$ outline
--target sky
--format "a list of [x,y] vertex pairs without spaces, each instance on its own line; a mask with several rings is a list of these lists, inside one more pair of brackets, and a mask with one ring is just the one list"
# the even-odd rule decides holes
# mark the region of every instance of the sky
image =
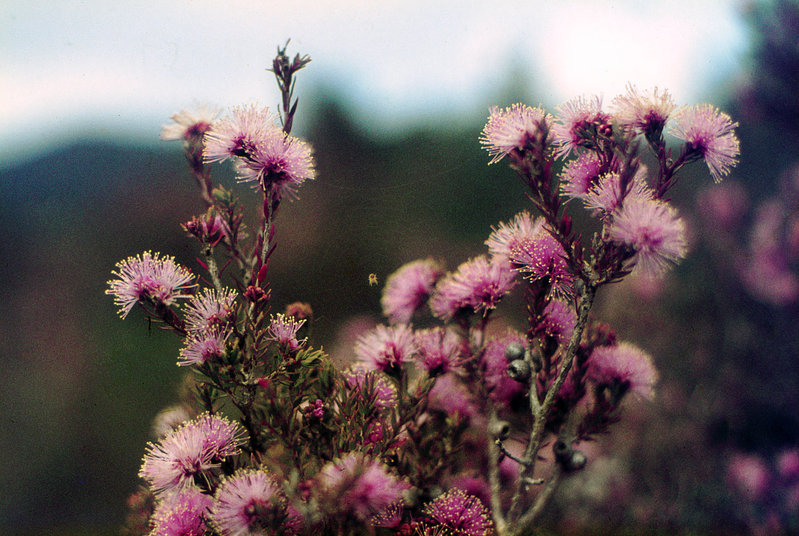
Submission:
[[498,103],[488,101],[507,84],[509,73],[524,73],[542,103],[550,107],[582,94],[601,94],[609,102],[629,81],[641,88],[657,87],[669,90],[678,104],[712,100],[715,86],[734,75],[747,48],[737,0],[604,1],[594,0],[478,0],[286,0],[282,2],[231,0],[62,0],[2,2],[0,12],[0,166],[33,156],[39,151],[82,137],[124,136],[133,139],[154,139],[172,112],[204,104],[225,108],[251,102],[276,106],[279,94],[267,68],[278,46],[291,39],[288,52],[309,54],[313,61],[301,75],[299,92],[330,88],[350,100],[358,117],[371,119],[371,126],[378,134],[434,116],[443,118]]

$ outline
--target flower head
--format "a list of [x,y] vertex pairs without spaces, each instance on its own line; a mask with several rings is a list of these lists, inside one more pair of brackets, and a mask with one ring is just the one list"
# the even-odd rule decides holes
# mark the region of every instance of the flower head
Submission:
[[544,309],[540,325],[546,335],[555,339],[559,344],[564,346],[568,344],[572,336],[574,328],[577,322],[577,316],[572,306],[560,300],[551,300]]
[[191,297],[186,291],[195,286],[191,272],[186,268],[177,264],[171,256],[160,257],[158,253],[152,253],[148,251],[134,257],[130,257],[116,264],[117,270],[111,273],[118,278],[108,281],[109,288],[105,294],[113,295],[115,303],[120,307],[119,314],[124,319],[136,303],[145,300],[150,300],[165,305],[170,305],[177,299]]
[[684,223],[676,214],[675,210],[663,201],[644,199],[627,199],[619,212],[613,214],[613,220],[608,229],[608,234],[612,240],[630,247],[634,252],[632,260],[635,264],[635,268],[652,277],[660,276],[671,263],[676,263],[685,256],[687,249]]
[[597,154],[593,152],[583,152],[578,155],[576,159],[571,160],[565,165],[560,177],[560,187],[562,194],[570,198],[583,198],[594,184],[596,183],[601,175],[607,171],[607,166],[601,160]]
[[657,87],[650,91],[640,91],[633,85],[627,85],[627,94],[617,96],[613,101],[616,121],[623,127],[642,133],[649,139],[655,139],[659,138],[666,123],[675,106],[668,91],[664,91],[660,95]]
[[239,159],[236,166],[240,181],[256,181],[264,191],[272,190],[274,194],[280,197],[296,195],[297,188],[307,180],[315,179],[315,171],[311,147],[307,142],[287,134],[282,129],[276,128],[265,132],[257,143],[249,158]]
[[360,337],[355,346],[354,350],[357,358],[366,366],[371,369],[377,369],[383,371],[390,371],[400,368],[417,350],[415,338],[412,329],[407,325],[402,324],[390,327],[379,325],[369,332]]
[[506,259],[500,258],[489,260],[484,254],[461,264],[455,272],[447,275],[439,281],[429,303],[434,316],[448,321],[459,313],[486,313],[490,310],[495,308],[501,299],[515,286],[514,273],[511,269]]
[[442,327],[437,327],[418,331],[415,333],[418,349],[418,364],[431,375],[436,375],[448,372],[460,365],[463,342],[456,332]]
[[159,438],[165,435],[169,432],[177,428],[186,421],[190,420],[192,416],[186,408],[182,405],[174,405],[166,408],[160,411],[153,420],[152,430],[152,434],[155,438]]
[[275,122],[276,118],[267,107],[261,108],[254,104],[249,106],[234,107],[229,115],[213,123],[211,129],[206,133],[205,140],[204,161],[209,162],[219,162],[232,158],[252,159],[255,155],[257,146],[269,133],[279,129]]
[[279,487],[272,477],[263,470],[249,469],[241,469],[222,482],[216,492],[210,514],[211,523],[222,536],[258,536],[276,533],[286,519],[287,501]]
[[510,259],[516,269],[532,281],[548,278],[552,291],[556,294],[568,296],[572,294],[572,286],[574,277],[569,268],[566,252],[561,243],[542,225],[534,237],[521,243],[511,251]]
[[469,495],[457,488],[453,488],[425,506],[424,512],[437,523],[446,527],[458,535],[467,536],[485,536],[493,534],[493,523],[487,507],[476,497]]
[[524,149],[530,141],[547,135],[551,118],[542,108],[529,106],[517,103],[507,108],[501,109],[495,106],[490,108],[490,115],[480,138],[480,142],[493,158],[489,163],[496,163],[515,149],[520,150]]
[[647,185],[645,179],[646,169],[642,166],[635,175],[628,185],[626,192],[622,196],[621,176],[615,172],[608,173],[602,176],[591,186],[583,197],[585,207],[589,210],[598,210],[606,214],[612,212],[629,199],[653,199],[654,195]]
[[204,363],[218,359],[225,354],[227,340],[230,335],[230,331],[223,331],[217,328],[200,331],[190,332],[186,338],[184,347],[180,351],[178,365],[182,366],[195,365],[200,365]]
[[737,163],[740,152],[740,144],[734,130],[739,124],[731,120],[730,116],[709,104],[701,104],[690,107],[684,107],[677,111],[672,121],[669,125],[669,130],[672,135],[686,142],[686,149],[689,154],[695,154],[705,160],[711,174],[716,182],[720,182]]
[[279,313],[273,316],[268,330],[269,336],[268,338],[277,342],[283,347],[291,351],[295,351],[304,343],[305,339],[300,341],[296,338],[298,330],[306,323],[305,319],[298,320],[294,317]]
[[158,501],[152,516],[152,530],[148,536],[204,536],[208,528],[206,524],[207,512],[213,502],[209,495],[202,493],[200,489],[193,487],[188,487],[167,493]]
[[448,415],[457,415],[465,419],[469,419],[477,416],[480,412],[478,402],[471,391],[455,372],[449,372],[437,377],[435,383],[428,396],[428,409],[442,412]]
[[544,224],[543,218],[533,218],[530,213],[526,211],[522,211],[515,216],[511,222],[507,223],[501,222],[496,228],[492,228],[492,232],[489,237],[485,242],[488,247],[489,252],[493,258],[503,258],[509,261],[512,252],[523,243],[534,239],[541,230]]
[[366,521],[380,514],[402,499],[404,492],[411,487],[408,483],[391,474],[384,464],[363,454],[352,452],[325,465],[321,470],[317,478],[323,503],[329,505],[328,509],[340,514],[348,515],[360,521]]
[[358,390],[364,398],[374,397],[373,405],[379,410],[391,409],[396,407],[398,399],[397,388],[385,374],[378,370],[369,370],[361,366],[355,366],[344,371],[343,374],[349,388],[353,390]]
[[565,103],[557,108],[556,123],[553,129],[555,141],[560,147],[558,155],[563,157],[580,147],[589,147],[593,145],[592,139],[597,133],[607,135],[610,131],[610,116],[602,110],[602,103],[599,97],[588,98],[584,97],[577,97]]
[[382,295],[381,302],[383,313],[392,324],[409,323],[414,313],[426,303],[437,281],[445,273],[440,263],[432,259],[425,259],[413,261],[402,266],[388,277]]
[[237,294],[234,290],[226,289],[219,291],[213,289],[205,288],[190,299],[185,308],[185,321],[188,330],[197,332],[215,328],[226,328],[231,320],[234,311],[233,307]]
[[654,386],[658,379],[658,373],[649,354],[632,344],[624,342],[611,346],[602,346],[595,348],[590,356],[588,370],[586,376],[597,384],[607,386],[622,393],[631,392],[642,398],[652,399],[654,395]]
[[176,113],[171,116],[171,123],[163,126],[160,136],[164,141],[181,140],[188,141],[201,139],[211,126],[219,114],[219,110],[211,108],[207,106],[202,106],[194,110],[182,110]]
[[148,481],[152,490],[157,494],[173,489],[185,488],[194,482],[194,477],[208,470],[228,456],[240,453],[239,446],[243,442],[244,431],[238,424],[218,415],[206,413],[170,432],[156,443],[149,443],[140,471],[139,476]]

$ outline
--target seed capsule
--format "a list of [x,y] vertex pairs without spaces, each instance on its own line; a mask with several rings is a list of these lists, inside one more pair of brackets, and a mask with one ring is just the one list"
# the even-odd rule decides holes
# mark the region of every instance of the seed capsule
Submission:
[[490,431],[493,437],[502,441],[503,441],[509,437],[510,429],[510,424],[505,421],[498,421],[493,423]]
[[530,365],[522,359],[517,359],[509,363],[507,370],[509,376],[514,380],[521,383],[525,383],[530,378],[531,372]]
[[508,362],[511,362],[516,360],[523,359],[525,353],[525,349],[520,343],[516,342],[512,342],[507,345],[504,353],[505,357]]

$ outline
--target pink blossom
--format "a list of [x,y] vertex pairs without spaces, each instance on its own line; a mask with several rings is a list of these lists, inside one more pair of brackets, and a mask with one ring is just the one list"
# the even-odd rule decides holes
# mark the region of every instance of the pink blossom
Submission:
[[527,346],[527,340],[524,335],[509,328],[504,335],[489,339],[482,356],[482,360],[484,367],[484,380],[490,396],[493,400],[502,404],[510,404],[512,400],[524,393],[526,389],[523,384],[512,379],[507,373],[508,362],[505,356],[505,351],[509,344],[516,343],[523,348]]
[[482,255],[461,264],[455,272],[447,275],[439,281],[430,302],[431,310],[435,316],[444,320],[450,320],[457,315],[463,313],[476,313],[481,312],[485,314],[496,307],[499,302],[516,284],[513,272],[505,259],[499,258],[489,261],[486,256]]
[[286,516],[287,501],[280,488],[271,476],[263,470],[249,469],[240,469],[231,476],[225,478],[215,493],[214,502],[210,512],[211,523],[222,536],[259,536],[278,532]]
[[735,454],[729,459],[727,475],[731,486],[750,501],[757,501],[763,499],[771,485],[771,478],[769,470],[765,462],[759,457],[755,455]]
[[391,474],[384,464],[363,454],[352,452],[325,465],[318,474],[317,479],[323,504],[328,504],[330,509],[337,513],[351,516],[360,521],[366,521],[384,511],[402,499],[403,495],[411,486],[406,482]]
[[534,240],[539,234],[544,226],[544,222],[543,218],[533,218],[530,213],[526,211],[522,211],[514,216],[513,220],[508,223],[501,222],[492,232],[489,237],[485,242],[488,247],[489,252],[492,256],[492,260],[496,258],[503,258],[510,262],[511,253],[522,244]]
[[249,106],[234,107],[229,115],[220,120],[213,123],[211,128],[206,134],[205,138],[204,161],[209,162],[219,162],[232,158],[241,158],[250,159],[254,157],[257,146],[268,133],[280,130],[276,123],[276,116],[270,112],[267,107],[259,107],[254,104]]
[[585,97],[577,97],[565,103],[557,108],[556,121],[553,131],[556,143],[561,146],[557,154],[563,158],[579,147],[587,147],[595,133],[608,134],[611,127],[609,115],[603,111],[600,97],[589,98]]
[[172,489],[184,488],[192,484],[196,476],[210,469],[227,457],[239,453],[239,446],[243,441],[244,431],[238,424],[218,415],[205,413],[168,433],[156,443],[149,442],[140,471],[139,476],[148,481],[152,490],[159,494]]
[[218,359],[225,354],[227,340],[230,335],[230,331],[222,331],[218,329],[207,329],[207,330],[195,332],[190,332],[186,338],[184,347],[180,351],[178,361],[178,365],[182,366],[199,365]]
[[171,116],[171,123],[163,126],[160,136],[162,140],[168,141],[179,140],[191,141],[193,139],[201,139],[206,132],[210,129],[212,124],[219,114],[219,110],[211,108],[207,106],[201,106],[194,110],[182,110],[176,113]]
[[424,512],[437,523],[446,527],[459,535],[466,536],[484,536],[493,534],[493,522],[486,506],[476,497],[469,495],[457,488],[453,488],[425,506]]
[[413,261],[402,266],[395,272],[388,276],[382,295],[381,302],[383,313],[392,324],[402,324],[410,322],[414,313],[426,303],[438,280],[445,273],[439,262],[431,259]]
[[542,226],[533,239],[522,242],[511,251],[510,259],[516,269],[529,279],[534,281],[548,278],[552,290],[556,295],[569,296],[573,293],[572,286],[574,278],[566,259],[567,254],[561,243],[550,234],[546,227]]
[[614,118],[621,126],[642,133],[648,137],[659,138],[666,123],[675,106],[668,91],[664,91],[660,95],[657,87],[650,91],[639,91],[635,86],[630,84],[625,95],[620,95],[613,99],[613,107],[615,111]]
[[195,286],[191,272],[186,268],[177,264],[171,256],[160,257],[159,253],[152,253],[147,251],[139,255],[130,257],[117,263],[117,271],[111,271],[118,278],[108,281],[109,288],[105,294],[113,295],[115,303],[120,307],[119,314],[124,319],[138,301],[150,300],[165,305],[171,305],[175,300],[192,296],[187,291]]
[[396,407],[398,398],[397,388],[389,378],[382,372],[378,370],[368,370],[362,366],[355,366],[344,371],[343,375],[350,389],[360,391],[363,397],[367,399],[373,397],[373,405],[379,410],[389,410]]
[[530,141],[547,135],[552,118],[541,108],[535,108],[518,103],[503,109],[494,106],[489,109],[490,115],[480,137],[480,142],[492,157],[490,164],[496,163],[514,150],[523,150]]
[[463,351],[463,342],[460,336],[452,330],[441,327],[427,329],[418,331],[415,333],[418,349],[418,363],[428,374],[436,375],[448,372],[459,366],[462,359],[461,355]]
[[240,180],[257,182],[264,191],[272,190],[274,194],[280,197],[288,196],[295,196],[297,188],[307,180],[312,180],[316,176],[311,146],[306,142],[298,138],[288,135],[279,127],[265,132],[248,158],[243,158],[237,161],[236,168]]
[[383,371],[389,371],[399,369],[404,363],[408,361],[417,350],[415,339],[412,329],[407,325],[402,324],[390,327],[379,325],[359,338],[354,349],[357,359],[367,367],[371,369],[377,369]]
[[619,212],[613,214],[613,220],[608,229],[609,238],[614,241],[630,247],[634,252],[632,261],[637,269],[653,278],[662,274],[670,264],[677,262],[685,256],[687,249],[684,223],[677,215],[675,209],[662,201],[634,198],[626,201]]
[[749,207],[749,198],[745,189],[739,182],[728,181],[723,184],[709,187],[702,190],[697,197],[697,203],[698,211],[706,225],[710,225],[716,228],[729,231],[741,222]]
[[449,415],[458,415],[462,418],[469,419],[479,415],[478,403],[469,389],[459,377],[454,372],[450,372],[437,377],[435,383],[428,396],[428,409],[433,410],[440,411]]
[[607,165],[603,164],[598,155],[593,152],[585,152],[578,155],[576,159],[570,160],[564,167],[560,175],[560,187],[562,194],[570,198],[583,198],[588,192],[592,185],[596,183],[601,175],[607,172]]
[[646,169],[642,166],[628,185],[626,192],[622,196],[621,185],[621,176],[615,172],[608,173],[600,177],[589,189],[583,197],[585,207],[589,210],[599,210],[606,214],[615,211],[625,202],[629,200],[652,200],[654,195],[647,185],[645,179]]
[[268,329],[269,339],[278,342],[278,344],[290,351],[297,351],[300,346],[305,342],[304,338],[301,342],[296,338],[298,330],[305,324],[306,319],[297,320],[295,317],[279,313],[273,316]]
[[213,502],[212,498],[195,487],[186,487],[186,488],[170,492],[161,497],[156,506],[151,519],[152,523],[152,530],[148,536],[204,536],[207,530],[206,519],[207,512]]
[[226,289],[219,291],[213,289],[205,288],[200,292],[194,295],[188,302],[184,311],[186,326],[189,331],[202,331],[214,328],[225,328],[230,323],[234,311],[233,307],[237,294],[234,290]]
[[677,111],[669,125],[669,132],[676,137],[686,142],[686,149],[690,155],[695,154],[704,159],[715,181],[720,182],[737,163],[740,152],[740,145],[734,130],[739,124],[731,120],[730,116],[709,104],[701,104],[696,106],[684,107]]
[[558,300],[551,300],[544,309],[540,322],[540,326],[546,334],[556,340],[558,344],[564,346],[568,344],[572,336],[577,320],[577,316],[573,306],[565,302]]
[[776,462],[778,472],[781,478],[787,481],[795,481],[799,480],[799,448],[794,448],[781,451],[778,456]]
[[153,420],[152,433],[155,438],[159,438],[165,435],[169,432],[177,428],[182,424],[193,417],[183,405],[174,405],[166,408],[160,411]]
[[615,389],[620,388],[624,391],[629,391],[642,398],[654,399],[654,386],[658,379],[658,373],[650,355],[629,342],[622,342],[617,345],[609,346],[602,346],[595,348],[590,357],[587,378],[600,385],[606,385]]

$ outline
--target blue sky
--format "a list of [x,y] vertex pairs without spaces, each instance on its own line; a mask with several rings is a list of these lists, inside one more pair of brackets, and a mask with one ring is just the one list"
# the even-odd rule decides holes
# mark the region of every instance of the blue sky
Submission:
[[435,116],[442,117],[488,107],[490,100],[501,88],[511,67],[528,73],[545,105],[555,105],[580,94],[597,93],[609,100],[630,81],[642,88],[656,86],[669,89],[679,104],[713,99],[714,85],[734,75],[746,50],[745,36],[735,0],[601,1],[336,0],[250,1],[237,0],[35,1],[4,3],[0,8],[0,118],[0,162],[7,163],[76,137],[128,136],[138,139],[153,139],[169,115],[182,108],[206,103],[223,108],[244,103],[277,104],[277,92],[266,68],[278,45],[291,37],[289,52],[309,53],[314,60],[300,82],[300,91],[326,85],[351,98],[360,117],[371,118],[377,131]]

